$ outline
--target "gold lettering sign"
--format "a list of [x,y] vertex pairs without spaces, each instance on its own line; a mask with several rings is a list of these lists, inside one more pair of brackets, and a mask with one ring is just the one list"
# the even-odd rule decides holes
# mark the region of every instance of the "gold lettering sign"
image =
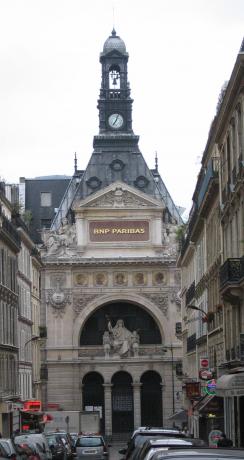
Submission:
[[123,241],[149,241],[149,221],[144,221],[128,220],[126,221],[89,221],[89,229],[90,241],[94,242]]

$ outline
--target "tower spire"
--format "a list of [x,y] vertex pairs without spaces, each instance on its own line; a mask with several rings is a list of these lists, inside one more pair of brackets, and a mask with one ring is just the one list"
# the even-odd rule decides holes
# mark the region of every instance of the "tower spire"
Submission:
[[75,151],[74,160],[74,172],[76,175],[77,171],[77,158],[76,153]]
[[157,151],[155,151],[155,171],[158,172],[158,160]]

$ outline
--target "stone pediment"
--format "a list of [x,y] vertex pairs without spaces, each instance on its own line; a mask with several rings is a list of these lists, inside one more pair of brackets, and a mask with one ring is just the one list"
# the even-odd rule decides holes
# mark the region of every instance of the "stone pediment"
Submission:
[[76,203],[76,209],[91,208],[114,208],[118,209],[125,208],[129,209],[140,208],[157,208],[162,209],[164,206],[162,202],[130,186],[118,181],[94,194],[79,203]]

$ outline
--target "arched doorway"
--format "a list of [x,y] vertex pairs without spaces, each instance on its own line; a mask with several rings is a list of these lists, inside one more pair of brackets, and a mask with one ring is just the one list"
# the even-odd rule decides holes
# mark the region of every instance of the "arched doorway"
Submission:
[[147,371],[142,375],[141,380],[141,426],[156,426],[160,427],[163,423],[162,416],[162,388],[161,384],[162,380],[160,375],[154,371]]
[[132,377],[126,372],[121,371],[113,375],[112,381],[112,429],[113,433],[127,433],[132,431],[134,426],[134,420],[133,397]]
[[104,381],[102,376],[96,372],[90,372],[84,376],[82,383],[83,385],[83,410],[91,410],[92,407],[94,411],[95,410],[99,410],[101,414],[101,431],[104,432],[104,389],[103,385]]

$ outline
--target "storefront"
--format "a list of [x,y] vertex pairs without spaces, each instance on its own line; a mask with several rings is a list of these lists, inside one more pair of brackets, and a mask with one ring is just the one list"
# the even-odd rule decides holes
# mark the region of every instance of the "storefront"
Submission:
[[195,420],[198,426],[197,431],[198,437],[208,442],[210,432],[217,429],[223,431],[224,429],[224,407],[223,398],[215,395],[206,395],[199,401],[195,404],[193,412]]
[[240,447],[244,447],[244,367],[238,373],[226,374],[221,376],[217,381],[216,390],[216,394],[224,398],[224,422],[225,432],[228,438],[232,439],[234,446]]

